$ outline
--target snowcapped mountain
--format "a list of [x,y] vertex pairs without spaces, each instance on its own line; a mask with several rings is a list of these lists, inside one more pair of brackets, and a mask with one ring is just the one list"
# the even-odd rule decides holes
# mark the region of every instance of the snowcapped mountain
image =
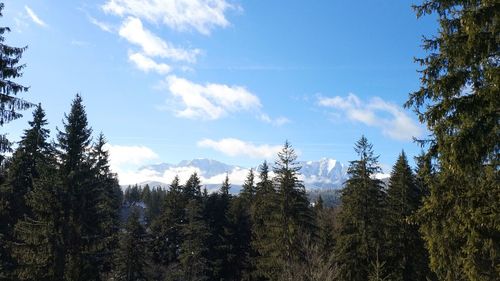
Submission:
[[308,189],[340,188],[343,183],[347,178],[347,167],[339,162],[333,159],[323,158],[318,161],[311,161],[301,162],[302,168],[300,171],[303,176],[304,183]]
[[[207,186],[207,189],[216,189],[222,183],[227,173],[233,188],[232,190],[237,192],[248,174],[249,168],[226,164],[212,159],[195,159],[191,160],[185,160],[175,164],[162,163],[158,164],[141,167],[137,174],[145,175],[145,179],[139,184],[145,184],[167,186],[177,174],[181,182],[185,182],[192,173],[196,172],[200,176],[202,183]],[[348,167],[333,159],[323,158],[317,161],[308,161],[300,162],[302,179],[307,189],[338,189],[347,178],[346,173]]]

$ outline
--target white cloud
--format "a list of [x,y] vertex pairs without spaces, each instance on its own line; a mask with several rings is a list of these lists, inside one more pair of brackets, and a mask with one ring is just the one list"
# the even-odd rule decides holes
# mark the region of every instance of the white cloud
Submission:
[[290,121],[288,118],[284,117],[271,118],[268,114],[263,113],[258,116],[258,118],[263,122],[271,124],[275,126],[281,126],[285,124],[290,123]]
[[411,140],[413,136],[418,138],[423,133],[422,128],[404,112],[402,108],[392,103],[387,102],[378,97],[373,98],[367,102],[363,102],[355,95],[351,93],[346,97],[334,96],[336,97],[318,97],[318,105],[336,109],[344,114],[350,120],[362,123],[368,126],[381,128],[383,134],[394,139],[401,140]]
[[213,140],[209,139],[203,139],[196,144],[200,147],[211,148],[229,156],[233,157],[238,156],[248,156],[252,158],[271,159],[275,157],[278,151],[280,151],[282,147],[279,145],[274,146],[265,144],[266,145],[257,145],[237,139],[233,138],[225,138],[218,141]]
[[88,18],[90,22],[98,27],[102,30],[106,32],[107,32],[111,33],[113,30],[112,26],[110,24],[102,22],[93,17],[89,16],[88,17]]
[[38,25],[42,27],[47,27],[47,24],[42,20],[38,17],[38,16],[30,7],[26,6],[25,5],[25,9],[28,15],[33,22]]
[[164,63],[158,63],[156,62],[152,59],[140,53],[130,53],[129,56],[129,60],[134,63],[137,67],[139,69],[145,72],[153,71],[158,73],[161,74],[165,74],[171,71],[171,70],[170,66]]
[[143,146],[130,146],[116,145],[112,145],[108,143],[105,148],[109,151],[110,157],[110,166],[114,169],[119,170],[125,166],[131,166],[142,165],[151,161],[159,159],[159,157],[154,151],[147,147]]
[[101,7],[105,12],[120,16],[133,16],[156,24],[162,23],[175,30],[184,31],[193,29],[203,34],[208,35],[216,27],[225,27],[230,26],[225,14],[227,10],[240,8],[229,3],[225,0],[125,0],[109,0]]
[[170,44],[146,29],[144,27],[140,19],[132,17],[128,17],[122,24],[119,30],[119,35],[127,40],[131,43],[141,47],[146,56],[168,58],[177,61],[184,61],[192,63],[196,62],[196,57],[202,52],[198,49],[188,50],[174,47]]
[[[203,185],[212,184],[218,185],[222,183],[226,176],[226,173],[222,173],[211,177],[204,177],[201,171],[197,168],[190,166],[184,167],[175,167],[169,168],[160,173],[160,172],[148,169],[122,171],[118,173],[120,185],[126,185],[140,183],[149,181],[158,182],[169,184],[171,183],[175,176],[178,176],[181,183],[185,183],[193,173],[197,173]],[[249,169],[235,168],[227,173],[231,184],[238,185],[242,185],[248,175]]]
[[186,118],[215,120],[220,118],[231,112],[258,110],[262,107],[259,98],[241,86],[230,86],[222,84],[218,84],[208,83],[204,85],[197,84],[188,80],[174,76],[168,76],[166,81],[168,89],[173,96],[179,98],[184,108],[175,112],[177,116]]

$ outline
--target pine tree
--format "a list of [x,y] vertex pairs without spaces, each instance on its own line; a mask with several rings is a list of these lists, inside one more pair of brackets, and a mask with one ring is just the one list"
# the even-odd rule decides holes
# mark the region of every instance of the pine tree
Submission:
[[[382,232],[383,226],[381,222],[383,213],[384,203],[384,195],[381,181],[372,177],[381,170],[378,165],[378,156],[374,156],[372,146],[364,136],[355,144],[355,150],[359,157],[359,160],[351,161],[348,170],[349,179],[346,182],[341,197],[342,205],[338,217],[340,225],[338,232],[335,250],[338,267],[338,279],[341,280],[363,281],[368,279],[368,275],[370,271],[370,265],[375,261],[376,257],[377,249],[384,249]],[[385,261],[383,256],[380,261]]]
[[[13,47],[6,44],[4,35],[11,30],[9,27],[0,27],[0,71],[1,75],[0,82],[0,127],[9,122],[22,117],[22,115],[18,112],[27,109],[35,105],[20,98],[16,97],[19,93],[27,92],[29,88],[13,81],[13,80],[22,76],[22,71],[25,67],[25,64],[19,64],[23,54],[27,47]],[[0,134],[0,165],[4,160],[4,152],[10,150],[10,143],[5,134]],[[3,16],[4,3],[0,3],[0,17]]]
[[254,172],[251,168],[246,178],[244,183],[243,183],[240,195],[248,204],[249,205],[253,200],[255,196],[256,190],[255,185]]
[[[52,152],[52,148],[48,141],[49,131],[45,127],[47,123],[42,107],[39,104],[33,114],[33,121],[29,122],[30,128],[24,132],[18,147],[14,153],[9,165],[6,181],[0,188],[0,200],[5,207],[0,213],[0,233],[4,240],[0,247],[2,254],[6,259],[9,255],[5,247],[15,241],[14,232],[14,228],[15,224],[26,216],[31,216],[31,211],[25,199],[28,194],[33,190],[34,183],[40,176],[41,166],[48,164]],[[14,261],[10,259],[11,271]],[[8,267],[4,266],[4,272],[7,272]]]
[[418,230],[418,226],[414,221],[412,217],[420,206],[423,194],[421,189],[417,186],[415,177],[408,163],[405,153],[402,152],[394,166],[391,175],[387,192],[387,210],[384,218],[386,222],[387,234],[386,242],[387,244],[387,259],[386,268],[390,269],[392,278],[399,280],[425,280],[429,273],[427,252]]
[[63,201],[64,211],[63,217],[65,226],[67,255],[67,264],[65,270],[65,278],[72,280],[96,280],[99,273],[96,262],[96,246],[99,242],[99,238],[98,201],[98,188],[94,184],[93,177],[92,164],[89,153],[91,142],[91,130],[88,126],[87,117],[81,96],[77,94],[72,103],[70,112],[64,123],[64,130],[58,132],[58,143],[60,163],[60,171],[62,178],[64,192],[67,198]]
[[274,234],[274,240],[278,245],[278,258],[282,260],[283,265],[282,272],[287,280],[294,280],[292,265],[301,260],[300,239],[305,235],[310,235],[315,231],[314,218],[312,211],[309,207],[309,202],[307,198],[304,185],[298,178],[300,169],[295,152],[287,140],[282,149],[278,154],[274,169],[275,176],[273,180],[277,191],[278,207],[277,211],[278,223],[278,232]]
[[201,182],[196,172],[192,174],[184,186],[182,190],[183,195],[186,200],[197,199],[197,200],[201,200],[201,195],[202,197],[201,190]]
[[208,229],[204,220],[200,201],[195,199],[190,199],[186,206],[186,221],[182,228],[183,241],[180,250],[179,262],[180,261],[181,276],[180,280],[187,281],[209,280],[208,278],[209,274],[208,261],[206,257],[208,250],[206,246]]
[[225,229],[227,249],[227,265],[225,279],[223,280],[252,280],[252,271],[253,269],[251,261],[252,256],[251,239],[251,221],[250,212],[246,200],[240,196],[231,200],[229,208],[227,212],[227,218],[228,222]]
[[430,253],[431,266],[441,280],[498,280],[500,273],[500,225],[499,148],[500,80],[498,59],[500,52],[498,45],[500,3],[496,1],[458,1],[428,0],[415,7],[418,17],[429,14],[435,14],[439,21],[439,29],[436,37],[424,39],[423,47],[429,56],[417,60],[423,68],[421,72],[421,86],[419,90],[411,94],[406,106],[413,107],[432,134],[429,144],[429,155],[437,165],[437,174],[430,186],[430,196],[425,200],[421,213],[421,230]]
[[139,211],[134,207],[127,221],[124,232],[120,240],[119,249],[116,254],[115,265],[115,270],[112,280],[121,281],[144,281],[149,280],[147,274],[147,262],[148,258],[146,252],[146,231],[139,221]]
[[98,137],[97,141],[94,145],[90,154],[92,166],[92,173],[94,177],[93,187],[94,191],[97,195],[97,217],[98,229],[96,235],[98,237],[97,248],[94,261],[95,265],[103,275],[107,273],[111,270],[113,252],[118,243],[118,233],[120,225],[119,217],[119,213],[121,205],[121,191],[116,174],[111,172],[109,164],[109,153],[105,148],[106,144],[106,140],[102,132]]
[[65,211],[64,201],[67,197],[64,191],[62,182],[55,161],[39,167],[40,177],[34,181],[33,190],[27,195],[27,203],[31,210],[31,216],[25,218],[17,223],[15,233],[18,244],[14,249],[14,255],[19,265],[17,269],[17,275],[20,280],[64,280],[67,258],[66,223],[62,215]]
[[[20,98],[16,97],[20,93],[28,91],[28,87],[21,85],[12,80],[20,77],[25,66],[24,64],[19,65],[22,55],[27,47],[13,47],[6,44],[4,35],[11,30],[9,27],[0,27],[0,71],[1,75],[0,82],[0,127],[11,121],[22,117],[19,111],[26,110],[34,105]],[[9,242],[12,230],[12,223],[8,223],[3,219],[10,220],[11,211],[7,210],[13,206],[11,206],[2,191],[0,189],[0,279],[7,278],[12,270],[13,264],[7,245]],[[0,133],[0,185],[5,184],[6,173],[5,152],[10,151],[11,142],[7,139],[6,134]],[[4,4],[0,2],[0,18],[3,14]]]
[[316,220],[316,224],[318,228],[318,239],[317,243],[319,246],[319,252],[323,258],[328,259],[332,254],[334,247],[334,239],[333,235],[334,231],[334,227],[332,217],[332,210],[325,208],[321,194],[314,206],[315,216]]
[[175,268],[179,261],[179,252],[183,240],[182,231],[183,224],[185,223],[185,209],[187,202],[182,194],[183,187],[179,184],[179,179],[176,175],[172,182],[164,200],[163,208],[158,218],[152,223],[151,230],[152,242],[150,246],[150,251],[152,256],[152,260],[158,274],[162,277],[166,276],[170,269]]
[[230,247],[227,234],[227,228],[229,227],[228,216],[228,211],[232,198],[230,194],[229,195],[230,185],[227,173],[226,176],[220,188],[219,192],[210,194],[205,202],[204,211],[204,217],[209,231],[208,232],[207,242],[208,254],[207,258],[209,262],[210,271],[209,278],[212,280],[226,280],[228,275],[229,268],[228,253]]
[[280,274],[281,263],[277,256],[276,243],[273,239],[272,233],[276,233],[278,226],[276,212],[278,208],[277,201],[277,194],[273,186],[273,182],[269,176],[269,167],[266,161],[259,168],[259,181],[256,185],[256,193],[254,201],[251,207],[252,233],[252,247],[255,257],[252,259],[256,270],[254,276],[256,280],[277,280]]

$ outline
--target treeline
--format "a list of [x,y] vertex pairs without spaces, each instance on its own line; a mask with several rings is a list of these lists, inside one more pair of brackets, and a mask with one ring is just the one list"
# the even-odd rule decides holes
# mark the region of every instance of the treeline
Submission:
[[81,97],[77,94],[55,142],[50,142],[44,110],[38,105],[29,124],[11,158],[4,163],[0,188],[2,231],[2,272],[4,280],[323,280],[418,280],[433,279],[423,241],[412,218],[427,193],[424,177],[430,176],[425,161],[420,161],[416,176],[412,171],[403,152],[395,165],[388,187],[374,177],[381,170],[368,140],[363,136],[354,146],[359,159],[351,162],[348,171],[349,177],[341,194],[341,208],[325,208],[321,196],[311,205],[299,176],[300,167],[294,150],[287,141],[271,166],[265,161],[257,171],[250,170],[239,195],[230,195],[230,183],[227,177],[217,192],[207,193],[195,172],[184,184],[176,177],[167,189],[132,186],[122,192],[115,175],[110,171],[104,136],[99,134],[94,143]]

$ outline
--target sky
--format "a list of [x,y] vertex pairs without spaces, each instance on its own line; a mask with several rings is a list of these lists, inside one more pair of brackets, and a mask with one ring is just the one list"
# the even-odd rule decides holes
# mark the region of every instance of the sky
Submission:
[[[6,0],[1,24],[10,27],[12,31],[6,35],[6,43],[15,46],[29,46],[22,59],[26,66],[23,77],[16,80],[30,87],[29,93],[20,96],[34,103],[41,103],[47,114],[52,135],[62,126],[62,120],[77,92],[82,95],[90,124],[96,134],[102,131],[108,140],[114,170],[123,175],[144,165],[162,162],[175,163],[185,159],[208,158],[246,167],[256,166],[265,159],[272,160],[286,139],[299,153],[299,160],[317,160],[326,156],[344,163],[356,159],[353,145],[363,134],[371,141],[384,171],[388,172],[402,149],[412,158],[422,150],[411,138],[426,137],[427,131],[411,110],[402,108],[409,94],[419,88],[419,67],[412,58],[425,56],[421,48],[422,36],[435,34],[437,23],[432,17],[418,19],[411,7],[416,1],[388,0],[317,0],[313,1],[299,0],[247,1],[237,0],[85,0],[67,1],[43,0]],[[32,114],[25,111],[25,117],[3,126],[11,139],[17,140]]]

